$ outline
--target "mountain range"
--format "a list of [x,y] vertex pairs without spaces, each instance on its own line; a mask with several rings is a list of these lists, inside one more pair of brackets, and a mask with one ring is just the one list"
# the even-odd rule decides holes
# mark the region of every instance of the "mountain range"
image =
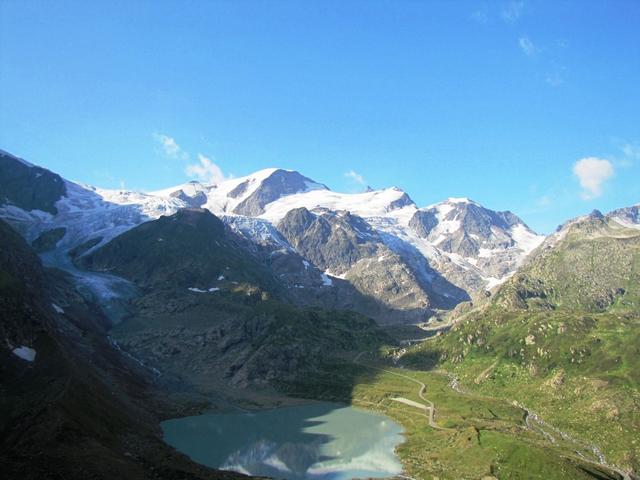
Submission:
[[406,192],[395,188],[352,194],[337,193],[295,171],[268,169],[213,185],[192,182],[159,191],[146,193],[117,190],[107,190],[71,182],[2,151],[0,155],[0,174],[4,180],[0,192],[0,214],[53,263],[67,252],[82,257],[100,248],[119,235],[145,222],[172,214],[183,208],[201,208],[215,214],[229,228],[245,240],[250,250],[259,250],[275,264],[290,264],[281,258],[300,257],[298,266],[278,273],[288,287],[314,290],[305,297],[328,297],[323,291],[345,284],[378,305],[374,308],[358,300],[336,300],[336,307],[346,304],[383,322],[425,321],[438,310],[447,310],[500,284],[513,273],[529,253],[544,240],[511,212],[494,212],[466,198],[453,198],[419,209]]

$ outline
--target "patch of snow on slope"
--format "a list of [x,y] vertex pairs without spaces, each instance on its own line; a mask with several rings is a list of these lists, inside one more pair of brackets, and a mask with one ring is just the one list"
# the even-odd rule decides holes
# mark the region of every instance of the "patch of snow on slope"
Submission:
[[189,287],[188,290],[195,293],[202,293],[215,292],[220,290],[220,288],[214,287],[213,287],[206,289],[206,290],[195,287]]
[[494,277],[490,277],[486,278],[487,284],[486,282],[485,288],[486,290],[490,290],[496,286],[500,285],[506,281],[509,278],[510,274],[506,276],[499,279]]
[[290,210],[302,207],[312,210],[320,208],[324,208],[334,211],[345,210],[364,218],[378,216],[383,216],[402,207],[397,207],[393,204],[407,194],[396,188],[391,188],[383,190],[355,194],[339,193],[328,190],[315,190],[283,197],[265,206],[265,213],[260,217],[275,223],[282,219]]
[[25,346],[21,346],[13,349],[12,353],[23,360],[30,362],[32,362],[35,360],[37,353],[34,349]]
[[446,201],[447,203],[456,204],[473,204],[478,205],[477,203],[470,199],[466,197],[449,197]]
[[245,238],[260,245],[285,250],[293,251],[293,248],[271,223],[263,219],[257,218],[234,215],[224,215],[221,219],[236,233]]
[[178,185],[168,188],[156,191],[148,192],[147,195],[161,197],[169,197],[174,194],[182,190],[187,196],[192,197],[196,196],[199,193],[203,193],[207,194],[211,189],[217,188],[211,185],[207,185],[197,181],[192,181],[182,184]]
[[323,286],[331,286],[333,285],[333,281],[332,280],[328,275],[327,273],[322,273],[322,278]]
[[189,287],[188,290],[192,292],[199,293],[207,293],[207,290],[205,290],[195,287]]
[[510,233],[518,248],[522,249],[525,255],[527,255],[541,244],[544,240],[545,236],[536,234],[530,230],[524,225],[520,223],[511,228]]
[[624,227],[628,228],[639,229],[640,229],[640,223],[635,223],[619,217],[611,217],[612,219]]
[[478,258],[490,258],[497,252],[501,251],[502,250],[495,249],[479,248]]

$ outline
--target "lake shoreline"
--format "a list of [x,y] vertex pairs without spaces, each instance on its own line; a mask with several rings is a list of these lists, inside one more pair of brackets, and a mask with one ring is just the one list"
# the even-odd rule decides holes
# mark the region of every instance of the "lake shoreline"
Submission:
[[276,476],[294,480],[301,480],[306,478],[339,480],[345,478],[385,478],[403,473],[404,467],[396,448],[406,440],[404,427],[388,416],[362,407],[333,402],[308,401],[290,405],[281,405],[271,408],[231,413],[208,413],[162,421],[163,438],[165,442],[196,462],[213,468],[231,470],[241,473],[264,476]]

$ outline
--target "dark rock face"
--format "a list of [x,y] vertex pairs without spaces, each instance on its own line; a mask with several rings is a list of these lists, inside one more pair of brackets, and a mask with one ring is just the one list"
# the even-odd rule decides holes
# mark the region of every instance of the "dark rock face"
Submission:
[[23,345],[29,346],[33,344],[37,333],[43,330],[43,326],[38,314],[38,308],[43,304],[42,295],[46,281],[40,262],[36,254],[28,246],[21,236],[2,220],[0,220],[0,310],[2,314],[2,319],[0,323],[0,338],[14,346]]
[[303,207],[290,211],[278,225],[278,229],[294,248],[304,257],[308,259],[321,269],[331,271],[340,274],[344,273],[360,260],[375,255],[378,250],[385,248],[378,235],[363,219],[348,212],[337,212],[325,211],[318,216]]
[[246,191],[251,183],[250,180],[246,180],[238,185],[227,194],[227,197],[232,198],[236,198],[243,195]]
[[199,385],[205,393],[221,381],[243,388],[249,386],[291,381],[300,376],[303,371],[308,373],[338,352],[388,341],[373,321],[353,312],[301,309],[271,301],[256,300],[252,303],[202,295],[196,303],[186,296],[172,298],[175,310],[169,314],[163,311],[151,294],[140,300],[144,308],[139,318],[117,327],[113,333],[121,345],[129,351],[135,351],[145,361],[155,366],[165,374],[185,377]]
[[[253,216],[257,216],[264,213],[264,206],[284,196],[307,191],[310,185],[317,183],[295,171],[275,170],[269,177],[263,180],[258,188],[248,197],[244,200],[234,209],[234,213],[242,215]],[[227,195],[235,198],[246,191],[247,185],[241,184]],[[326,188],[323,184],[321,187]]]
[[[360,217],[344,211],[335,212],[321,209],[311,213],[307,208],[299,208],[289,212],[278,225],[278,229],[301,256],[307,259],[320,269],[342,277],[336,284],[344,291],[347,285],[352,287],[350,306],[342,300],[343,305],[366,313],[383,322],[412,320],[416,321],[423,320],[430,309],[448,306],[460,298],[467,298],[463,291],[452,285],[431,269],[424,257],[414,255],[411,262],[389,248],[378,233]],[[363,299],[369,299],[379,306],[379,311],[372,310],[370,305],[363,303]]]
[[68,254],[72,260],[76,261],[80,257],[90,250],[92,248],[99,244],[103,239],[102,237],[96,237],[88,240],[70,250],[69,250]]
[[618,209],[611,212],[606,216],[609,218],[618,218],[626,222],[633,224],[640,224],[640,204],[634,206]]
[[433,229],[437,226],[438,222],[435,209],[429,209],[427,210],[419,210],[414,214],[409,223],[409,226],[422,238],[427,238]]
[[[391,210],[400,209],[407,206],[415,204],[408,194],[404,193],[401,197],[394,201],[390,202],[389,206]],[[397,190],[395,187],[393,188]]]
[[40,253],[44,252],[49,251],[55,248],[58,242],[63,238],[66,233],[66,228],[62,227],[45,231],[32,242],[32,246],[36,252]]
[[207,197],[205,193],[201,191],[197,192],[194,196],[190,196],[186,194],[183,190],[179,190],[172,193],[171,197],[177,198],[183,201],[190,207],[194,208],[198,208],[205,204],[207,200]]
[[35,210],[56,214],[57,210],[55,204],[67,191],[63,180],[60,176],[40,167],[27,165],[16,157],[0,150],[0,204],[11,204],[28,211]]

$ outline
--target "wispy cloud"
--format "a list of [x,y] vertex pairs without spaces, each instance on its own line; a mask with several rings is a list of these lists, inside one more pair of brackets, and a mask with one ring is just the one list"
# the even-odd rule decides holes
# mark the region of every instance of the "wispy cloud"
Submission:
[[564,79],[562,75],[558,72],[551,72],[553,73],[548,73],[545,77],[545,82],[552,87],[557,87],[561,86],[564,82]]
[[353,170],[350,170],[343,175],[356,183],[361,185],[365,185],[367,183],[365,179],[362,175],[358,173]]
[[636,164],[640,164],[640,143],[617,137],[613,137],[611,141],[616,150],[616,152],[610,156],[613,162],[616,167],[627,168],[635,166]]
[[518,44],[522,51],[528,56],[533,56],[538,53],[539,50],[531,40],[528,36],[521,36],[518,40]]
[[578,160],[573,167],[573,174],[577,177],[582,188],[581,197],[585,200],[589,200],[601,196],[603,192],[603,185],[606,180],[613,176],[614,172],[613,164],[608,160],[595,157],[588,157]]
[[627,167],[633,165],[636,161],[640,161],[640,145],[636,143],[624,143],[620,148],[625,158],[621,160],[621,165]]
[[186,161],[189,157],[188,153],[183,150],[177,143],[174,138],[164,134],[153,133],[153,137],[160,145],[164,153],[167,157],[181,159]]
[[520,1],[514,0],[506,3],[500,13],[501,17],[505,22],[509,23],[513,23],[517,22],[524,12],[525,5],[525,1]]
[[487,24],[489,20],[489,15],[486,9],[482,8],[484,9],[479,9],[475,11],[471,14],[471,18],[475,21],[481,24]]
[[216,184],[230,178],[223,173],[222,169],[209,158],[202,154],[198,154],[198,163],[186,165],[185,173],[190,177],[206,183]]
[[544,195],[537,199],[537,205],[540,207],[548,207],[552,205],[552,199],[550,195]]

